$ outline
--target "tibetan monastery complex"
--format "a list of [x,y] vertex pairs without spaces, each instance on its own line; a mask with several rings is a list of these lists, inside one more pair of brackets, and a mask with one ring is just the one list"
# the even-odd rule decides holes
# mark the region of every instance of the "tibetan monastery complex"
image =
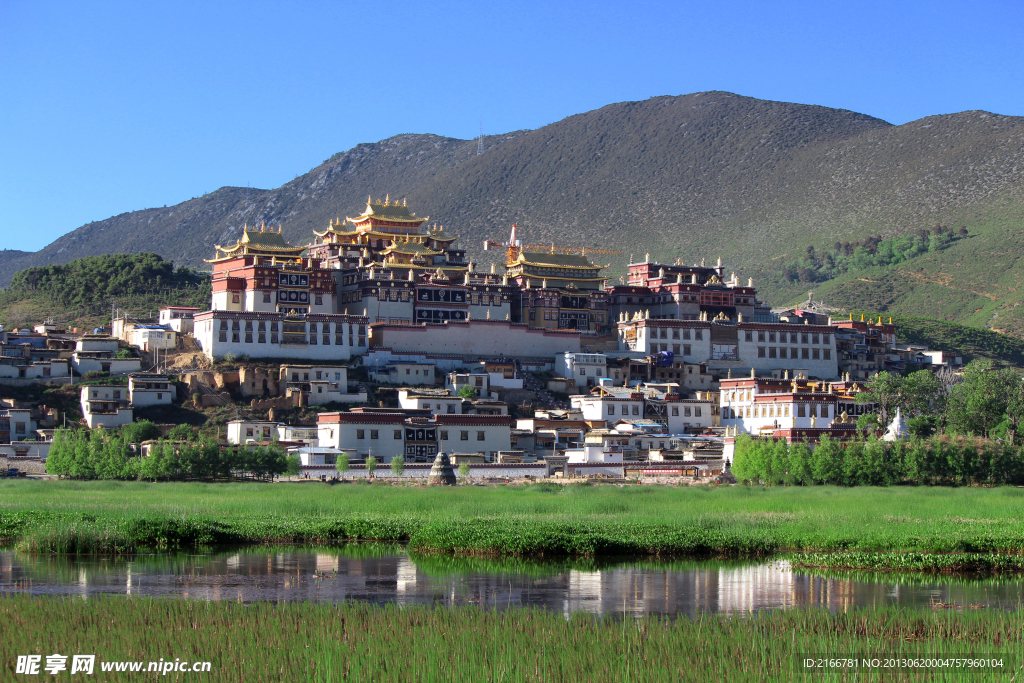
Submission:
[[195,315],[195,336],[211,359],[226,355],[339,361],[372,353],[447,355],[462,358],[550,358],[552,354],[616,352],[627,356],[658,357],[663,377],[677,373],[685,365],[703,364],[709,368],[744,369],[830,379],[839,375],[834,328],[821,316],[797,314],[780,319],[758,300],[752,281],[741,282],[735,273],[726,275],[720,260],[714,265],[659,264],[648,258],[628,265],[628,277],[623,284],[610,284],[593,254],[616,252],[521,244],[513,228],[509,242],[484,244],[506,248],[504,270],[478,270],[455,235],[409,210],[405,202],[369,199],[359,216],[334,220],[306,246],[289,245],[279,230],[246,227],[235,245],[215,247],[212,309]]

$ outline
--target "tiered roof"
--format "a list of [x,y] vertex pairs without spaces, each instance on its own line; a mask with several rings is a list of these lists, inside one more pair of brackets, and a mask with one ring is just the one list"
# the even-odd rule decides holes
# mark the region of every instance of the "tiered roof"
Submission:
[[[370,227],[376,229],[381,223],[392,224],[398,223],[407,228],[417,228],[430,217],[418,217],[407,209],[406,201],[391,203],[388,196],[382,203],[378,198],[375,204],[369,196],[366,207],[362,214],[354,218],[346,217],[346,222],[351,222],[358,228]],[[383,232],[391,233],[386,224],[383,228]]]
[[306,247],[296,247],[291,245],[283,238],[280,226],[275,233],[272,228],[268,230],[264,225],[257,230],[244,225],[242,237],[233,245],[225,247],[220,245],[215,245],[215,258],[206,262],[213,262],[224,259],[247,255],[252,255],[282,258],[299,258]]

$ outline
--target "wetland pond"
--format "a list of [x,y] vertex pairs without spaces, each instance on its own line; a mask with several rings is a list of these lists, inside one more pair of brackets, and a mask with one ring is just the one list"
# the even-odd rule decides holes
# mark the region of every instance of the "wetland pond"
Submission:
[[435,555],[410,555],[403,547],[354,545],[338,548],[249,548],[203,554],[173,553],[123,557],[41,556],[0,549],[0,593],[87,597],[105,594],[180,598],[197,600],[342,602],[346,600],[377,604],[422,605],[479,605],[492,609],[535,607],[566,614],[578,611],[615,616],[695,616],[702,612],[742,614],[760,610],[823,607],[833,610],[890,606],[916,607],[934,605],[1015,609],[1024,601],[1024,577],[978,578],[905,574],[837,573],[794,569],[784,557],[761,561],[666,561],[639,560],[538,562],[512,559],[489,560]]

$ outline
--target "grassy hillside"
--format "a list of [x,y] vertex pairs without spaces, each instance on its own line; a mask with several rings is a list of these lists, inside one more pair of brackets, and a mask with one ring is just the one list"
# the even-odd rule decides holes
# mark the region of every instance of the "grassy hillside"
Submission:
[[962,323],[1024,338],[1024,291],[1020,288],[1024,280],[1024,205],[997,211],[993,209],[973,223],[966,238],[957,240],[942,250],[925,254],[891,267],[854,270],[822,283],[787,283],[780,272],[764,273],[761,293],[776,304],[803,301],[812,289],[817,299],[846,310],[872,310],[891,314],[921,316]]
[[78,228],[34,255],[0,257],[0,283],[27,266],[66,261],[75,256],[113,252],[154,251],[196,268],[213,253],[213,245],[233,242],[244,223],[282,224],[286,237],[299,244],[332,218],[358,213],[368,194],[407,197],[413,210],[445,225],[483,264],[494,255],[479,251],[480,240],[506,235],[510,223],[518,222],[525,240],[616,247],[626,255],[608,258],[612,278],[623,273],[628,255],[691,262],[723,256],[728,269],[755,276],[767,300],[777,305],[811,288],[780,277],[780,266],[795,261],[811,244],[820,252],[839,242],[909,235],[941,224],[957,231],[965,225],[971,236],[937,255],[928,255],[881,273],[846,273],[822,291],[864,308],[920,313],[1021,333],[1024,329],[1014,310],[1019,236],[1024,210],[1024,119],[973,111],[930,117],[899,126],[855,112],[708,92],[614,104],[534,130],[487,137],[484,154],[476,155],[476,142],[426,135],[402,135],[337,154],[310,172],[275,190],[223,189],[175,206],[128,213]]

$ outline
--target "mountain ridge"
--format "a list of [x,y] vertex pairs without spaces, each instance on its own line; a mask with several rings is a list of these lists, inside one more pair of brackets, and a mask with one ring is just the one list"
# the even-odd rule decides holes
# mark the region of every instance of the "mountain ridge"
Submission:
[[[504,237],[511,223],[517,222],[526,241],[619,248],[625,256],[610,259],[612,277],[622,274],[627,256],[647,253],[662,261],[724,257],[729,268],[758,277],[765,294],[779,303],[799,295],[797,286],[779,279],[772,266],[790,259],[807,245],[824,246],[874,235],[897,236],[939,224],[969,226],[973,232],[990,223],[1014,245],[1024,205],[1024,118],[973,111],[931,116],[897,126],[865,114],[820,106],[770,101],[715,91],[612,104],[538,128],[485,137],[485,153],[477,155],[477,142],[427,134],[403,134],[336,153],[309,172],[272,190],[225,187],[175,206],[131,212],[80,227],[29,256],[0,256],[0,282],[8,282],[14,270],[96,253],[152,251],[195,268],[212,255],[214,244],[232,243],[245,223],[281,225],[291,243],[302,243],[331,219],[360,212],[367,195],[408,199],[410,208],[460,235],[473,256],[486,265],[495,252],[482,253],[478,246],[484,238]],[[1011,280],[995,296],[1009,295]]]

